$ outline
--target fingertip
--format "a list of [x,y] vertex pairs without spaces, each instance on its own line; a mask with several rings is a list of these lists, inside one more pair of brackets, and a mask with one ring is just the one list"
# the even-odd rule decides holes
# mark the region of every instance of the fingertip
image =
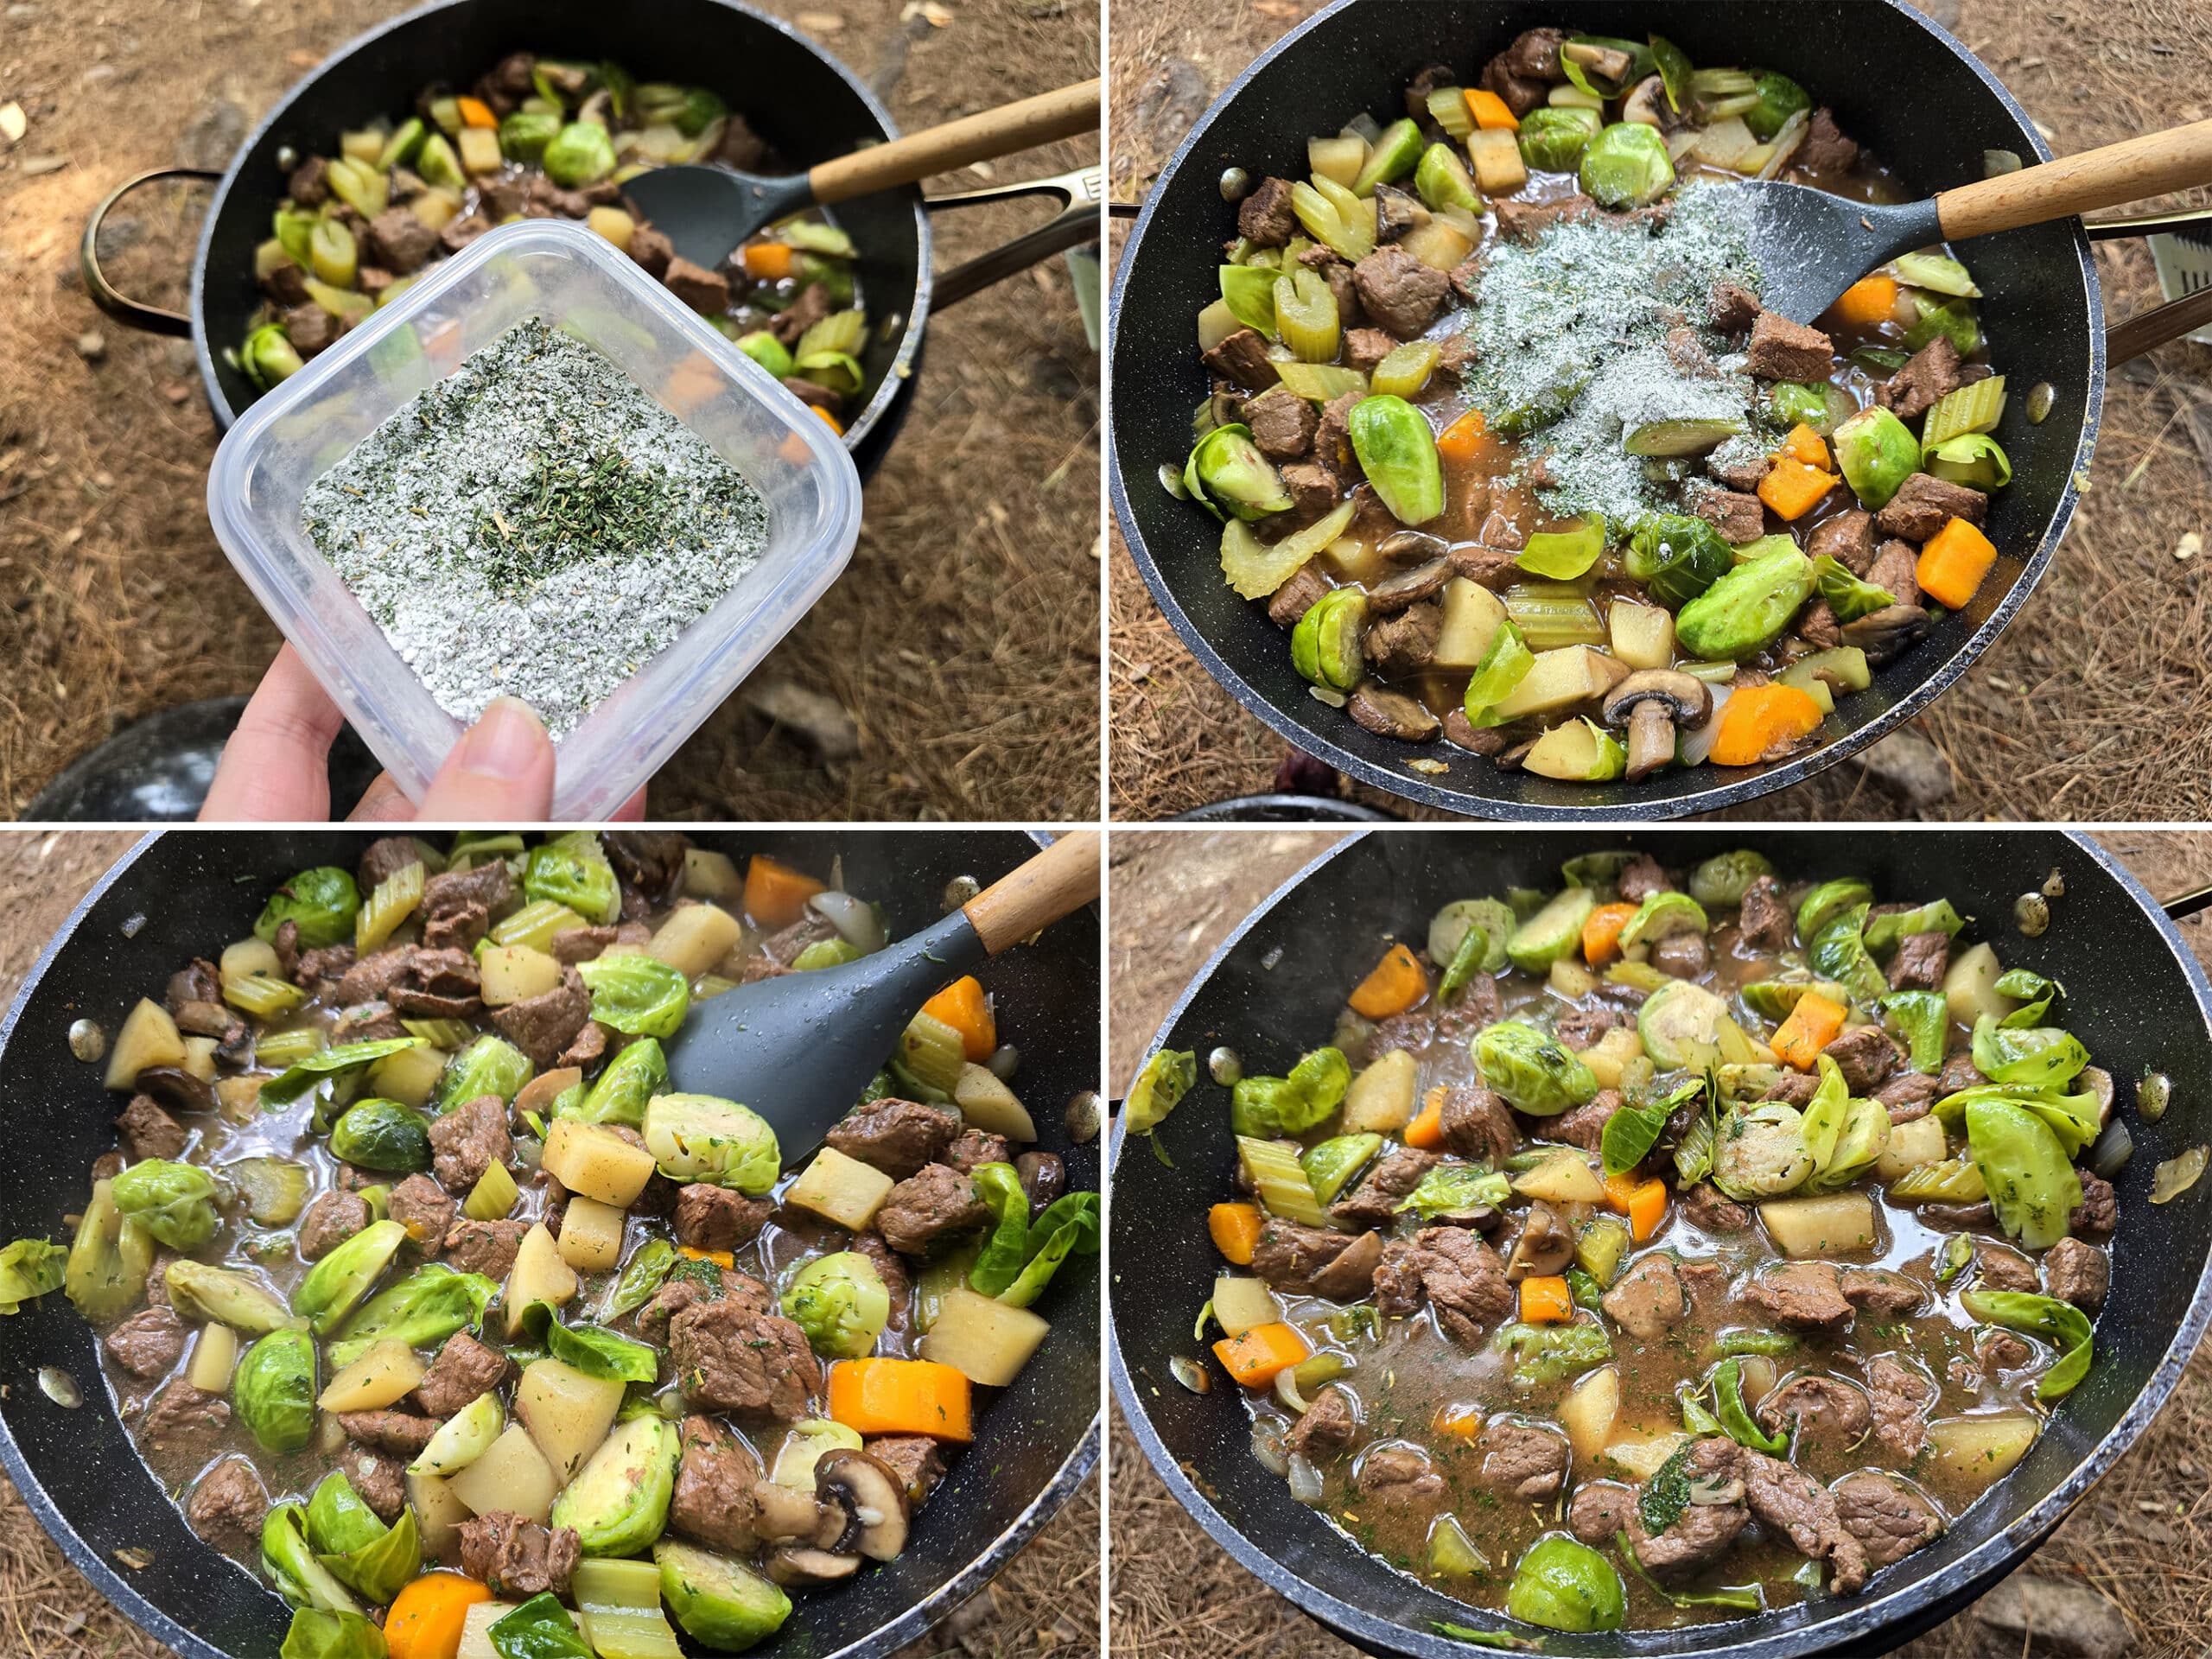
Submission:
[[497,819],[505,822],[544,822],[550,811],[556,767],[555,747],[533,708],[518,698],[504,696],[493,701],[451,752],[420,803],[419,817],[441,820]]

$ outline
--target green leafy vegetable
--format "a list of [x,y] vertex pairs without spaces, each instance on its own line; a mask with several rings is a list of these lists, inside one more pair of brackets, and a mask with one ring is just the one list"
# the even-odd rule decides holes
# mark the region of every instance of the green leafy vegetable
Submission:
[[490,1626],[486,1634],[498,1659],[594,1659],[593,1648],[578,1631],[569,1612],[550,1592],[532,1597]]
[[1891,994],[1880,999],[1880,1006],[1895,1032],[1906,1041],[1911,1069],[1929,1076],[1939,1072],[1944,1061],[1948,1017],[1947,1001],[1939,991],[1908,990]]
[[1980,1172],[2002,1230],[2031,1249],[2044,1249],[2068,1234],[2069,1213],[2082,1199],[2080,1180],[2058,1136],[2042,1118],[2012,1100],[1979,1097],[1965,1107],[1970,1156]]
[[131,1165],[112,1178],[110,1193],[123,1215],[158,1243],[187,1254],[199,1249],[212,1239],[221,1223],[215,1206],[216,1185],[211,1176],[198,1166],[151,1158]]
[[1195,1052],[1160,1051],[1148,1058],[1124,1100],[1123,1125],[1128,1133],[1148,1135],[1170,1114],[1197,1079]]
[[592,1019],[626,1034],[670,1038],[679,1029],[689,1008],[689,984],[681,970],[656,957],[629,954],[601,957],[579,963],[576,969],[592,992]]
[[1976,1020],[1971,1052],[1975,1066],[1993,1083],[2024,1085],[2037,1090],[2059,1089],[2089,1065],[2089,1053],[2079,1039],[2060,1027],[2020,1027],[2000,1026],[1986,1013]]
[[271,895],[253,927],[255,936],[265,943],[273,942],[279,927],[288,919],[296,924],[299,945],[305,948],[322,948],[351,942],[360,900],[354,878],[348,871],[331,867],[316,867],[295,874]]
[[1732,1356],[1723,1360],[1714,1370],[1713,1382],[1718,1416],[1724,1432],[1740,1444],[1770,1456],[1783,1457],[1788,1454],[1789,1442],[1787,1434],[1770,1435],[1760,1429],[1751,1416],[1742,1395],[1740,1357]]
[[1510,1180],[1504,1173],[1467,1164],[1449,1163],[1435,1166],[1424,1173],[1413,1191],[1395,1206],[1395,1213],[1413,1215],[1427,1223],[1446,1217],[1468,1217],[1502,1208],[1510,1195]]
[[2043,1338],[2059,1350],[2059,1360],[2039,1379],[2037,1396],[2047,1402],[2064,1397],[2085,1377],[2092,1359],[2092,1325],[2088,1316],[2075,1305],[2047,1296],[2024,1293],[1972,1290],[1961,1294],[1961,1305],[1975,1319]]
[[365,1304],[338,1332],[327,1352],[331,1364],[340,1367],[351,1363],[377,1341],[394,1338],[416,1348],[435,1349],[457,1330],[480,1327],[484,1311],[500,1287],[497,1281],[479,1274],[457,1272],[435,1262],[419,1268]]
[[1303,1055],[1287,1077],[1241,1077],[1232,1088],[1230,1123],[1235,1133],[1255,1137],[1298,1134],[1319,1123],[1340,1104],[1351,1080],[1349,1063],[1339,1049],[1327,1046]]
[[21,1304],[63,1287],[69,1250],[66,1247],[40,1239],[17,1239],[0,1250],[0,1316],[17,1313]]

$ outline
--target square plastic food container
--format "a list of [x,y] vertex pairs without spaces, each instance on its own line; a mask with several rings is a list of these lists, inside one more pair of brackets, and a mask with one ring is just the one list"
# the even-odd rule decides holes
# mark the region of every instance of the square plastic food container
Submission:
[[304,492],[402,405],[533,315],[596,348],[740,472],[762,496],[769,536],[760,560],[669,647],[652,658],[559,742],[555,820],[601,820],[645,782],[798,621],[844,569],[858,537],[862,490],[855,464],[827,423],[604,238],[570,221],[531,220],[495,229],[436,266],[249,409],[220,444],[209,479],[209,518],[231,562],[366,743],[411,798],[417,799],[465,728],[441,708],[311,542],[300,515]]

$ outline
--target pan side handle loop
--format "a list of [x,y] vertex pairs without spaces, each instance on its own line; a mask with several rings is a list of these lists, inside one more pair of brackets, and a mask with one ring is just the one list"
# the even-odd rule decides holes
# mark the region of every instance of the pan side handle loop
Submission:
[[[2212,288],[2139,313],[2107,329],[2107,367],[2114,367],[2212,323]],[[2212,208],[2195,208],[2120,219],[2084,222],[2084,229],[2094,242],[2193,231],[2200,241],[2212,235]]]
[[930,198],[924,204],[930,210],[1040,194],[1057,196],[1063,207],[1057,217],[995,250],[939,274],[933,281],[931,304],[933,312],[945,308],[1056,252],[1100,238],[1103,186],[1103,166],[1091,166],[1054,176]]
[[177,336],[189,336],[193,320],[185,313],[152,306],[124,296],[105,277],[98,256],[98,241],[106,217],[124,197],[146,184],[169,179],[186,179],[204,183],[218,182],[224,175],[216,170],[183,167],[168,167],[148,170],[124,181],[101,200],[88,217],[80,242],[79,264],[88,295],[103,313],[125,325],[150,333]]

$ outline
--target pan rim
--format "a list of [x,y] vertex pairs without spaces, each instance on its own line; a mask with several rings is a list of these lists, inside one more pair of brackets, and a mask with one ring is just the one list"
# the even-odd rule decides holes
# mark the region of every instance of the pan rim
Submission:
[[[984,1587],[1063,1506],[1096,1465],[1103,1447],[1103,1402],[1066,1456],[1036,1495],[982,1550],[935,1591],[856,1641],[822,1656],[822,1659],[879,1659],[916,1640]],[[0,1465],[40,1526],[75,1569],[114,1607],[142,1630],[175,1649],[181,1659],[238,1659],[183,1625],[136,1590],[111,1562],[89,1547],[54,1501],[23,1456],[4,1415],[0,1415]],[[63,949],[74,941],[89,912],[167,835],[194,832],[156,830],[142,834],[95,882],[42,947],[0,1020],[0,1056],[4,1056],[33,995]],[[1039,847],[1053,839],[1050,833],[1012,826]],[[741,831],[751,826],[715,824],[715,830]]]
[[[1108,486],[1118,525],[1144,584],[1185,648],[1242,708],[1297,749],[1358,780],[1414,804],[1481,820],[1548,823],[1664,820],[1741,804],[1789,789],[1859,753],[1921,713],[1980,660],[2037,588],[2071,523],[2100,430],[2107,371],[2103,298],[2091,244],[2077,219],[2071,232],[2089,313],[2090,355],[2081,430],[2072,465],[2051,517],[2015,581],[1982,624],[1936,671],[1872,718],[1808,754],[1745,772],[1729,782],[1673,796],[1587,806],[1507,800],[1427,782],[1380,765],[1303,725],[1236,671],[1205,636],[1176,598],[1135,518],[1130,472],[1124,462],[1110,401]],[[1120,257],[1108,308],[1109,326],[1116,339],[1136,257],[1169,186],[1250,82],[1305,37],[1346,10],[1378,0],[1334,0],[1253,60],[1207,108],[1153,182]],[[1880,0],[1890,10],[1905,16],[1967,69],[1996,97],[2039,163],[2054,154],[2024,109],[1987,67],[1952,34],[1904,0]],[[1149,479],[1140,461],[1137,478]]]
[[[1986,1581],[1984,1589],[2024,1562],[2019,1558],[2040,1542],[2133,1446],[2164,1406],[2212,1322],[2212,1244],[2209,1244],[2195,1291],[2170,1343],[2114,1425],[2053,1488],[2015,1521],[1952,1564],[1886,1591],[1877,1599],[1840,1605],[1837,1615],[1756,1638],[1697,1649],[1712,1659],[1804,1659],[1817,1653],[1862,1651],[1852,1645]],[[1465,1645],[1386,1620],[1311,1583],[1276,1560],[1216,1507],[1154,1429],[1123,1351],[1110,1294],[1105,1307],[1108,1369],[1117,1403],[1150,1464],[1193,1521],[1243,1568],[1327,1628],[1368,1650],[1421,1659],[1465,1659]],[[1379,831],[1351,830],[1267,895],[1229,934],[1180,993],[1142,1053],[1140,1065],[1159,1051],[1229,955],[1292,893]],[[2212,1039],[2212,981],[2158,900],[2112,852],[2082,829],[2015,825],[2068,841],[2118,883],[2152,921],[2189,984],[2208,1037]],[[1109,1192],[1128,1139],[1119,1116],[1114,1121],[1103,1173]],[[1838,833],[1837,826],[1750,825],[1758,836]],[[1965,833],[1958,826],[1891,824],[1891,832],[1954,836]],[[1630,840],[1645,826],[1625,830]]]
[[[327,77],[376,40],[426,17],[480,3],[480,0],[429,0],[350,38],[295,83],[241,141],[225,168],[197,239],[190,278],[191,327],[195,359],[218,424],[226,432],[244,411],[232,409],[219,381],[206,318],[207,266],[215,227],[250,156],[279,120]],[[848,452],[855,452],[913,383],[933,293],[934,277],[932,232],[925,197],[917,185],[900,188],[912,194],[917,238],[916,281],[898,348],[873,398],[846,428],[842,439]],[[784,20],[757,10],[744,0],[707,0],[788,38],[833,71],[861,101],[888,141],[903,136],[894,118],[872,89],[845,62]]]

